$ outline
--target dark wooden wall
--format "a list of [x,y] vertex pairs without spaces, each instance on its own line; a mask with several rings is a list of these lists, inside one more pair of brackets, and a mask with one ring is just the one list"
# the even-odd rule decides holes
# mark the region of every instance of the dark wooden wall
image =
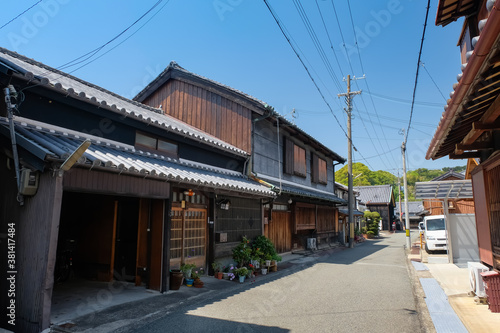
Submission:
[[320,206],[319,208],[318,206],[317,217],[317,229],[318,233],[325,232],[335,232],[336,230],[336,212],[334,207],[328,207]]
[[229,199],[231,203],[229,210],[221,210],[220,207],[216,207],[215,226],[215,233],[222,232],[227,233],[227,243],[215,242],[215,259],[232,255],[232,249],[242,240],[243,235],[249,239],[253,239],[257,236],[262,235],[262,208],[260,199],[253,199],[234,197],[226,197],[218,196],[216,201],[223,199]]
[[[16,226],[16,288],[16,324],[14,328],[6,323],[6,306],[4,302],[8,301],[4,281],[0,284],[3,288],[0,302],[2,306],[0,324],[3,327],[16,332],[39,332],[48,327],[50,323],[50,312],[53,283],[53,276],[56,254],[62,190],[62,180],[58,177],[53,177],[48,173],[40,175],[38,194],[32,197],[26,197],[24,206],[20,206],[16,200],[17,189],[15,184],[14,171],[6,168],[6,160],[4,155],[0,154],[0,214],[1,228],[0,232],[5,233],[7,224],[14,222]],[[2,239],[1,245],[2,264],[7,256],[6,250],[4,246],[6,239]],[[5,264],[0,266],[5,274],[6,270]]]
[[84,169],[78,168],[74,168],[65,173],[64,178],[64,189],[75,191],[90,191],[94,193],[98,193],[116,195],[130,195],[136,197],[143,197],[167,199],[170,195],[170,183],[163,181],[125,175],[120,175],[115,173]]
[[175,80],[170,80],[154,93],[146,99],[142,103],[155,107],[161,106],[165,113],[169,115],[204,131],[245,151],[251,154],[251,110],[216,93],[183,81]]

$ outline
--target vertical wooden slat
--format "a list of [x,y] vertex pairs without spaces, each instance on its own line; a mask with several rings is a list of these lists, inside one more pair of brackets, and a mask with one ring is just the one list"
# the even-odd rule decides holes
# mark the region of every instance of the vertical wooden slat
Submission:
[[110,265],[109,277],[108,281],[112,281],[113,277],[114,267],[115,256],[116,238],[117,217],[118,215],[118,201],[114,201],[114,209],[113,226],[111,242],[111,246]]
[[149,268],[150,272],[149,288],[153,290],[160,290],[162,277],[163,236],[164,214],[164,200],[151,200],[151,239],[150,250],[151,256]]
[[149,219],[149,199],[140,199],[139,206],[139,219],[138,223],[137,244],[136,267],[136,272],[135,285],[137,286],[141,284],[141,278],[138,274],[138,269],[143,267],[147,267],[147,242],[148,238],[147,231],[147,227]]

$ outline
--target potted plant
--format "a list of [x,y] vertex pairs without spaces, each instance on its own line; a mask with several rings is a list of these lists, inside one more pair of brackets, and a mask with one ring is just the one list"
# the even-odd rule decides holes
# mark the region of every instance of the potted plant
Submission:
[[217,279],[221,279],[223,278],[223,274],[221,264],[217,262],[213,262],[215,263],[212,263],[212,267],[214,270],[214,277],[219,278]]
[[277,254],[274,254],[272,257],[271,268],[272,268],[271,270],[275,272],[277,271],[277,263],[282,260],[282,257]]
[[191,276],[193,280],[193,284],[196,288],[200,288],[203,287],[204,283],[200,280],[201,272],[197,270],[196,271],[192,271]]
[[275,259],[279,257],[273,244],[271,240],[264,236],[262,235],[256,237],[252,244],[253,250],[254,248],[254,252],[259,254],[260,261],[264,261],[267,269],[271,264],[271,260]]
[[241,267],[236,269],[235,269],[234,273],[239,277],[239,282],[242,283],[243,283],[245,279],[249,272],[249,270],[245,267]]
[[271,266],[272,255],[270,254],[266,254],[264,258],[265,260],[265,266],[267,267]]
[[187,264],[185,263],[181,265],[181,271],[183,272],[186,283],[186,284],[188,287],[192,286],[193,281],[194,281],[191,276],[192,276],[192,270],[197,267],[196,266],[195,264]]
[[233,258],[236,263],[237,263],[237,267],[243,267],[248,265],[252,259],[252,248],[250,244],[250,241],[245,237],[244,236],[242,240],[233,250]]

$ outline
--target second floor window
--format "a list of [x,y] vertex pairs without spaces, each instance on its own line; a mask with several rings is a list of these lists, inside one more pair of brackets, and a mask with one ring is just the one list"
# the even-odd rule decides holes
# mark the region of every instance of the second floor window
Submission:
[[151,151],[157,151],[165,154],[172,157],[177,157],[178,151],[177,144],[158,138],[138,132],[136,132],[135,146],[140,149],[144,149]]
[[306,153],[305,149],[297,145],[292,141],[286,137],[285,142],[285,149],[284,172],[288,174],[292,174],[300,176],[305,178],[307,174]]
[[328,177],[327,176],[327,162],[316,154],[312,154],[312,167],[311,171],[312,175],[312,181],[316,183],[327,184]]

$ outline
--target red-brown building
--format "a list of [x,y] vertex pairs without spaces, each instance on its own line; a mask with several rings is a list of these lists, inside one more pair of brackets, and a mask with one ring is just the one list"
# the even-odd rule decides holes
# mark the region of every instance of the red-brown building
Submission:
[[426,159],[437,159],[447,156],[453,159],[477,159],[478,163],[471,172],[473,186],[480,260],[485,264],[500,271],[500,118],[500,7],[500,1],[449,1],[443,0],[439,2],[436,20],[436,25],[445,26],[461,17],[465,17],[462,32],[458,41],[461,53],[462,71],[457,77],[458,81],[454,86],[452,94],[445,107],[445,111],[429,147]]

